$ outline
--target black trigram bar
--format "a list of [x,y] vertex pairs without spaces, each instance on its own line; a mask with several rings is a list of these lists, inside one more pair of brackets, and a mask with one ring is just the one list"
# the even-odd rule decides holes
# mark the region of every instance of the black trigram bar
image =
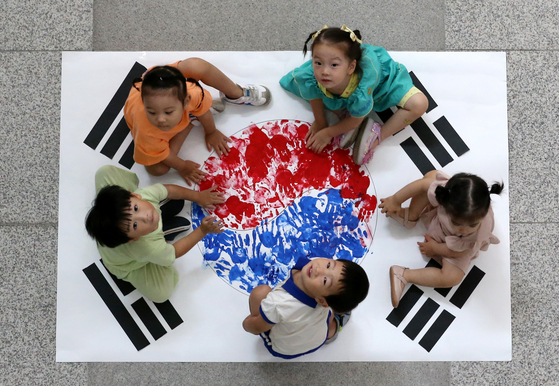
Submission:
[[150,344],[148,340],[130,314],[124,305],[120,300],[99,269],[93,262],[90,266],[86,267],[83,271],[93,286],[118,322],[134,345],[138,351],[144,348]]
[[403,333],[407,336],[412,340],[414,340],[430,319],[434,314],[439,307],[439,305],[429,297],[420,309],[403,331]]
[[460,156],[470,150],[469,148],[444,116],[443,116],[437,120],[433,123],[436,128],[457,155]]
[[434,134],[422,118],[417,118],[411,125],[411,126],[421,140],[433,155],[439,164],[443,167],[449,163],[453,161],[453,159]]
[[416,87],[424,93],[427,98],[429,103],[426,113],[428,113],[438,106],[434,100],[431,96],[427,91],[426,89],[415,75],[413,72],[409,72],[410,75],[412,79],[412,81],[415,87]]
[[471,295],[486,273],[474,265],[470,271],[466,276],[452,297],[451,296],[450,302],[459,308],[462,308],[465,303]]
[[119,279],[114,275],[107,270],[101,258],[100,261],[103,266],[113,280],[124,296],[128,295],[129,294],[136,289],[135,288],[130,282],[129,282]]
[[400,300],[398,307],[393,309],[393,311],[388,315],[387,320],[392,324],[397,327],[407,315],[417,302],[421,296],[424,292],[415,285],[411,285],[409,289]]
[[423,175],[432,170],[435,170],[435,168],[419,147],[412,137],[410,137],[400,144],[400,145]]
[[435,345],[456,317],[444,309],[442,312],[420,341],[419,340],[419,345],[423,347],[426,351],[430,352]]
[[95,150],[122,109],[129,94],[132,84],[133,79],[140,77],[146,70],[146,67],[136,62],[124,80],[106,108],[84,141],[85,144]]
[[129,169],[133,166],[135,162],[133,158],[134,150],[134,141],[132,141],[119,161],[120,164]]
[[103,154],[109,158],[112,159],[128,135],[131,135],[130,130],[126,122],[124,116],[120,121],[104,146],[101,151],[101,154]]
[[167,323],[171,329],[175,328],[179,325],[183,323],[182,319],[171,303],[168,300],[162,303],[154,303],[154,304],[164,318]]
[[[444,297],[446,297],[452,288],[452,287],[448,288],[435,288],[434,290],[440,294]],[[442,267],[438,262],[433,259],[430,259],[426,266],[426,268],[428,267],[432,267],[436,268],[441,269]]]
[[131,304],[133,308],[155,340],[166,334],[166,330],[151,309],[147,303],[143,298],[139,298],[138,300]]

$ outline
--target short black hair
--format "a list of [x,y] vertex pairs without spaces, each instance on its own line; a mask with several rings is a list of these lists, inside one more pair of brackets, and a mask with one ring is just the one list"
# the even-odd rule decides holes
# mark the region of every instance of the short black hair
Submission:
[[113,248],[126,243],[130,241],[131,239],[124,230],[130,220],[130,214],[129,210],[131,203],[132,193],[129,191],[117,185],[109,185],[102,188],[95,199],[93,206],[88,213],[86,217],[85,226],[88,234],[102,246]]
[[335,313],[342,314],[350,311],[357,307],[359,303],[365,299],[368,293],[369,287],[369,283],[367,275],[364,269],[359,265],[353,261],[342,259],[338,259],[335,261],[343,263],[340,281],[341,285],[341,289],[337,294],[326,296],[325,299],[329,306]]

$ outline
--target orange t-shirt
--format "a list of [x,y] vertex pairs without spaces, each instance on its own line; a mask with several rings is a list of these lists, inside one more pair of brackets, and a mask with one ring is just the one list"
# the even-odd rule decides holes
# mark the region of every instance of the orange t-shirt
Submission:
[[[174,136],[186,128],[190,123],[189,113],[195,116],[200,116],[206,113],[210,109],[213,100],[210,94],[207,90],[203,91],[196,85],[187,81],[187,93],[191,98],[187,107],[183,112],[183,116],[179,124],[168,131],[163,131],[154,126],[148,121],[143,102],[141,98],[141,92],[132,87],[124,107],[124,117],[131,131],[134,141],[134,161],[143,165],[153,165],[162,161],[168,157],[170,151],[169,142]],[[180,61],[169,65],[173,67],[177,68]],[[141,83],[136,86],[141,89]]]

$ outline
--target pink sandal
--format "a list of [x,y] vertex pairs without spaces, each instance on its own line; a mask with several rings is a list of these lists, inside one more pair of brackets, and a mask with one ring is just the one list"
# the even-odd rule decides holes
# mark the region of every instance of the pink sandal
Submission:
[[390,273],[391,295],[391,299],[393,307],[397,308],[400,300],[403,294],[403,291],[408,282],[404,279],[403,274],[406,268],[399,266],[395,265],[390,267]]
[[358,165],[366,164],[371,160],[374,154],[373,144],[378,140],[379,145],[381,141],[381,130],[382,126],[377,122],[367,116],[360,127],[360,133],[358,134],[353,147],[353,154],[354,162]]

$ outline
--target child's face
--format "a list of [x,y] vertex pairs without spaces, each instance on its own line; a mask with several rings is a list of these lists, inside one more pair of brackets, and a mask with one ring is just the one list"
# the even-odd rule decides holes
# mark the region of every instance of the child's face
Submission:
[[302,268],[300,272],[300,281],[299,279],[300,288],[308,295],[315,299],[321,306],[328,307],[324,298],[330,295],[334,295],[340,292],[341,285],[340,281],[343,267],[343,263],[332,259],[324,258],[316,258],[311,261]]
[[481,224],[481,219],[472,221],[465,221],[461,219],[455,218],[451,218],[451,223],[456,233],[461,236],[464,237],[468,236],[476,232],[479,228]]
[[130,206],[129,210],[130,216],[130,222],[126,225],[125,232],[131,239],[131,241],[137,241],[140,237],[148,234],[154,231],[158,228],[160,216],[159,213],[151,203],[142,199],[140,195],[133,193],[130,202]]
[[183,116],[183,112],[190,99],[187,95],[184,106],[172,91],[159,91],[161,92],[151,93],[143,97],[143,101],[148,121],[154,126],[163,131],[168,131],[180,123]]
[[337,45],[321,44],[313,46],[312,59],[314,75],[318,82],[322,84],[325,88],[334,93],[341,94],[347,86],[350,77],[356,69],[356,60],[351,61]]

